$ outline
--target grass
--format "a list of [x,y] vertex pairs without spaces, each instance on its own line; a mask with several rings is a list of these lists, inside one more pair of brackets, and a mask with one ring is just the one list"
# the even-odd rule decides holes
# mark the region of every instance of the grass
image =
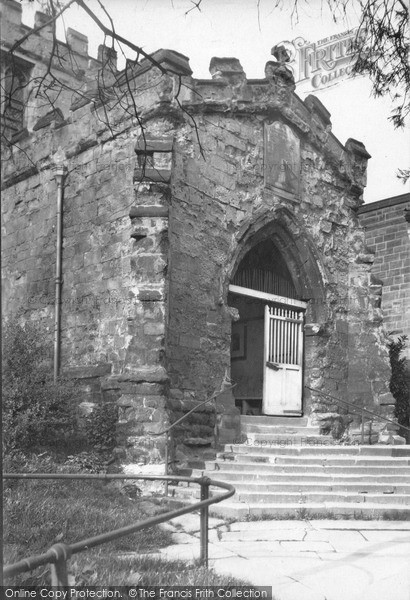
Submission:
[[[100,481],[4,480],[4,562],[8,565],[28,556],[45,552],[53,544],[60,541],[71,543],[137,522],[155,514],[171,511],[166,498],[132,495],[132,488],[127,484]],[[195,585],[246,585],[246,583],[226,576],[222,577],[195,564],[189,565],[180,561],[165,561],[155,556],[157,550],[172,543],[171,532],[157,525],[91,550],[74,555],[69,562],[69,583],[76,586],[89,585],[135,585]],[[5,471],[58,472],[69,470],[47,455],[39,458],[33,457],[22,464],[6,463]],[[9,579],[7,585],[49,585],[49,567],[45,566]],[[69,463],[73,472],[73,459]]]
[[[138,499],[133,500],[122,493],[118,487],[110,483],[90,481],[52,481],[14,480],[5,484],[4,495],[4,554],[6,563],[12,563],[26,556],[44,552],[53,544],[59,541],[71,543],[143,520],[148,515],[142,508],[143,503]],[[98,549],[76,556],[72,562],[77,575],[83,580],[84,568],[78,566],[90,563],[94,567],[85,569],[90,575],[96,571],[96,565],[104,556],[124,552],[148,553],[171,543],[171,534],[159,527],[152,527],[108,543]],[[34,575],[34,582],[31,575],[27,579],[22,575],[16,583],[36,584],[35,580],[39,578],[39,583],[45,583],[42,568]],[[167,507],[160,504],[155,506],[155,512],[167,512]]]
[[[156,558],[144,557],[120,558],[105,555],[99,556],[97,561],[95,556],[89,557],[87,563],[81,567],[78,563],[72,565],[76,573],[76,585],[100,585],[104,581],[104,586],[123,585],[137,585],[145,587],[156,586],[233,586],[244,586],[250,584],[237,578],[225,575],[220,575],[195,563],[188,564],[182,561],[167,561]],[[82,557],[78,555],[76,560],[81,561]]]

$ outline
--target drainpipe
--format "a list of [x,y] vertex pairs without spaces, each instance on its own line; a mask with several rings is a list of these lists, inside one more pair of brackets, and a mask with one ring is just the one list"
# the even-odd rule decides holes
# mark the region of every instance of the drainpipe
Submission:
[[54,331],[54,381],[55,383],[59,375],[60,361],[60,344],[61,316],[61,299],[62,277],[62,239],[63,217],[63,207],[64,181],[67,171],[66,167],[59,163],[53,168],[55,178],[57,182],[57,198],[56,231],[56,265],[55,288],[55,308]]

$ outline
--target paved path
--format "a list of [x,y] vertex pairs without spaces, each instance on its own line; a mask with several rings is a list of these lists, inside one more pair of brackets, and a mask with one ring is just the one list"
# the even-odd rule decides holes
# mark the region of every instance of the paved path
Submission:
[[[222,520],[210,518],[210,564],[216,572],[234,575],[254,585],[267,585],[273,587],[273,595],[276,600],[410,600],[410,521],[343,521],[337,520],[236,522],[226,525]],[[191,560],[199,557],[199,516],[194,514],[176,519],[169,524],[175,544],[161,550],[161,555],[166,558]]]

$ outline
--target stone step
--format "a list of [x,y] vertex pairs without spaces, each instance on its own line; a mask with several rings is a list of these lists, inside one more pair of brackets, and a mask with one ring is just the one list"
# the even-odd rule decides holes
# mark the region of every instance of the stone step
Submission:
[[[408,461],[397,464],[393,461],[388,463],[379,460],[370,462],[369,460],[357,462],[334,461],[318,462],[306,465],[306,463],[289,463],[275,462],[257,463],[250,461],[234,461],[210,461],[205,463],[203,468],[194,469],[196,473],[209,472],[216,476],[220,472],[251,473],[260,475],[265,473],[269,474],[284,473],[296,476],[310,474],[335,474],[344,473],[348,475],[360,475],[364,474],[379,475],[405,475],[409,473],[410,465]],[[189,469],[180,473],[187,473],[189,477],[192,469]]]
[[241,464],[252,465],[253,469],[268,465],[272,466],[275,465],[284,468],[294,465],[299,465],[299,468],[307,470],[315,466],[321,466],[334,467],[339,466],[347,468],[351,466],[366,467],[376,466],[381,467],[397,466],[406,467],[410,466],[410,459],[406,458],[378,457],[380,458],[362,457],[354,456],[349,458],[334,456],[330,458],[328,456],[320,455],[309,460],[304,457],[292,456],[294,457],[272,456],[265,454],[244,455],[237,454],[233,460],[217,460],[218,465],[223,466],[230,464]]
[[[186,469],[184,474],[196,477],[206,475],[216,480],[232,483],[236,489],[235,497],[211,509],[215,514],[218,510],[221,515],[238,519],[242,517],[257,518],[272,517],[276,518],[339,517],[410,519],[410,446],[325,446],[297,445],[282,447],[270,445],[259,438],[260,447],[256,446],[256,436],[265,434],[252,434],[255,444],[242,444],[226,445],[216,460],[198,464],[196,469]],[[200,496],[198,487],[193,485],[180,485],[170,490],[175,496],[188,502],[198,501]],[[211,487],[211,495],[221,493],[217,488]]]
[[410,445],[403,446],[363,445],[346,446],[342,445],[299,445],[295,446],[291,445],[270,445],[262,442],[258,445],[248,444],[233,444],[225,445],[224,450],[216,455],[221,458],[225,456],[231,454],[241,455],[245,454],[249,455],[260,454],[270,454],[286,456],[300,456],[305,457],[311,455],[323,455],[338,456],[342,455],[357,456],[371,456],[410,457]]
[[[279,503],[295,503],[335,501],[354,502],[370,502],[379,503],[388,502],[392,504],[404,504],[408,505],[409,495],[408,487],[402,486],[372,486],[352,484],[352,486],[345,485],[325,486],[300,485],[298,486],[269,484],[262,487],[249,485],[248,487],[235,484],[236,493],[232,499],[250,503],[266,502]],[[172,497],[200,499],[200,491],[197,485],[188,487],[180,487],[173,489]],[[220,495],[220,488],[210,486],[210,495]]]
[[338,493],[347,492],[393,494],[410,494],[410,484],[402,483],[396,480],[393,482],[381,483],[365,481],[359,482],[334,481],[322,482],[268,482],[263,482],[263,486],[258,482],[241,482],[226,480],[229,483],[233,483],[238,494],[248,493],[256,493],[263,489],[263,493],[278,493],[299,492],[303,494],[307,494],[319,492],[334,492]]
[[[245,519],[257,520],[270,518],[279,519],[347,519],[365,519],[410,520],[410,506],[406,504],[398,504],[390,502],[390,496],[382,502],[372,502],[372,497],[367,497],[361,502],[346,502],[342,500],[334,501],[327,499],[323,502],[264,502],[244,502],[234,496],[228,500],[216,504],[212,504],[209,508],[209,515],[225,519],[233,519],[237,521]],[[191,504],[199,500],[192,495],[185,497],[186,504]],[[180,502],[179,495],[175,501]]]
[[287,426],[289,425],[302,427],[307,426],[308,422],[308,417],[279,417],[259,415],[260,416],[245,415],[241,415],[240,419],[241,425],[268,425]]
[[[284,447],[305,446],[303,445],[325,447],[336,444],[335,440],[330,436],[324,436],[316,432],[316,434],[308,434],[302,430],[298,433],[293,433],[293,434],[269,432],[263,433],[252,433],[242,434],[241,445],[250,446],[248,445],[260,446],[271,445],[280,447]],[[243,438],[246,434],[246,439]]]
[[[313,464],[318,461],[321,461],[326,464],[333,462],[340,464],[372,464],[376,465],[387,464],[397,464],[410,465],[410,456],[403,455],[393,456],[386,454],[387,455],[355,454],[351,455],[343,454],[338,455],[334,453],[329,453],[325,452],[320,454],[304,456],[306,455],[293,456],[279,455],[274,455],[275,463],[291,464],[294,463],[303,463],[307,465]],[[246,458],[245,454],[239,455],[241,459]]]
[[[287,483],[291,484],[302,483],[309,483],[317,485],[352,483],[360,483],[397,485],[410,484],[410,468],[403,474],[372,474],[346,474],[342,471],[341,473],[320,473],[314,474],[303,472],[305,473],[292,474],[280,472],[270,472],[258,473],[246,471],[238,473],[234,471],[208,471],[207,474],[215,479],[232,483],[236,485],[241,483],[250,484],[254,483],[258,485],[269,483]],[[196,477],[202,476],[202,472],[198,470],[191,476]]]
[[285,437],[289,435],[300,435],[301,437],[309,435],[320,435],[319,429],[318,427],[296,426],[289,425],[285,426],[277,425],[271,425],[248,423],[241,424],[241,432],[245,435],[253,433],[276,433]]
[[410,507],[386,503],[382,505],[368,502],[358,504],[338,502],[295,504],[248,504],[241,502],[228,501],[209,506],[210,515],[226,519],[260,519],[272,517],[284,519],[312,519],[316,518],[341,519],[369,519],[410,520]]
[[245,502],[252,504],[261,503],[273,503],[278,504],[282,503],[291,504],[299,503],[302,505],[305,503],[322,503],[331,502],[354,503],[364,503],[368,502],[376,504],[382,504],[387,502],[393,505],[403,505],[408,506],[410,497],[406,494],[391,494],[373,493],[343,492],[324,491],[320,492],[285,492],[281,493],[254,491],[256,492],[243,492],[235,494],[233,498]]

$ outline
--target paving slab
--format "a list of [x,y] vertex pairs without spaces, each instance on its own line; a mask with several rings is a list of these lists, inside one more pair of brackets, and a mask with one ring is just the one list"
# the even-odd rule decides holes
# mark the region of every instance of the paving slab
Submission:
[[300,541],[281,541],[281,548],[289,551],[296,552],[322,552],[320,553],[329,552],[333,552],[335,551],[333,547],[329,542],[315,541],[310,542]]
[[209,558],[216,559],[225,559],[234,557],[238,557],[238,555],[230,549],[221,544],[211,544],[211,542],[208,546]]
[[349,553],[336,553],[332,555],[327,553],[327,554],[320,555],[324,563],[321,568],[322,572],[327,570],[330,572],[336,567],[330,563],[338,563],[338,566],[350,565],[362,570],[365,573],[373,573],[374,579],[392,577],[397,577],[401,570],[405,569],[406,575],[410,568],[410,556],[405,559],[401,559],[396,562],[387,560],[382,556],[375,556],[371,554]]
[[[307,562],[293,557],[277,559],[273,557],[267,565],[265,558],[263,564],[259,563],[259,568],[267,569],[270,574],[274,597],[278,600],[307,600],[325,598],[329,600],[409,600],[409,584],[408,577],[405,565],[397,565],[395,569],[385,561],[381,566],[378,560],[376,566],[368,556],[356,557],[352,564],[352,555],[344,555],[341,561],[336,558],[341,554],[333,553],[333,560],[325,560],[320,564],[317,560],[310,558]],[[256,583],[259,576],[258,568],[255,564],[253,583]],[[377,589],[376,582],[382,579],[383,585],[383,594]],[[367,592],[372,588],[372,596]],[[392,584],[389,592],[389,580]]]
[[275,600],[328,600],[328,598],[322,593],[299,582],[292,581],[291,583],[280,585],[275,585],[274,592],[274,596]]
[[[160,549],[159,552],[162,557],[167,560],[183,560],[189,562],[196,560],[200,558],[200,546],[197,540],[194,544],[181,544],[173,545]],[[208,547],[209,557],[215,559],[238,557],[237,553],[233,552],[228,548],[222,545],[209,543]]]
[[[169,523],[177,529],[183,530],[187,533],[195,532],[200,530],[200,518],[199,513],[189,513],[172,519]],[[209,517],[209,528],[212,529],[220,526],[225,525],[225,520],[213,517]]]
[[363,536],[367,541],[374,542],[392,542],[390,541],[399,542],[410,542],[410,530],[406,531],[393,530],[387,531],[377,530],[379,531],[364,530],[366,531],[361,532]]
[[[271,557],[258,561],[257,571],[267,571],[269,575],[271,582],[277,583],[281,579],[286,578],[292,581],[296,581],[295,573],[296,574],[313,571],[318,568],[318,563],[317,553],[307,553],[291,554],[279,553],[271,556]],[[256,563],[249,558],[249,562]]]
[[361,600],[368,597],[366,590],[373,581],[372,574],[365,571],[357,566],[348,564],[340,564],[335,562],[325,564],[321,569],[316,569],[310,573],[299,575],[301,581],[318,595],[323,595],[328,600]]
[[232,552],[236,553],[238,556],[257,558],[265,556],[270,556],[276,552],[280,552],[281,548],[279,542],[275,541],[267,542],[255,542],[221,541],[219,544],[220,546],[228,549]]
[[[269,568],[259,569],[258,565],[265,559],[251,560],[236,556],[233,557],[221,558],[215,559],[211,558],[209,562],[210,566],[219,574],[232,576],[249,584],[264,586],[265,585],[272,586],[270,570]],[[257,583],[255,583],[255,567],[258,572]]]
[[[215,528],[209,546],[210,564],[217,573],[232,575],[250,584],[272,586],[275,600],[410,600],[410,523],[355,521],[315,521],[259,521],[243,523],[231,523],[220,535]],[[200,548],[197,534],[184,536],[184,529],[180,529],[180,543],[160,551],[165,558],[192,560],[199,557]],[[293,536],[293,539],[281,539],[281,536]],[[187,523],[188,529],[193,524]]]
[[310,572],[317,569],[317,559],[312,557],[306,557],[304,558],[292,556],[279,558],[274,556],[268,559],[262,559],[257,562],[249,559],[249,565],[246,572],[253,582],[262,581],[261,585],[272,585],[274,600],[325,600],[324,595],[319,595],[311,588],[303,582],[297,580],[294,576],[293,571]]
[[175,532],[171,534],[172,543],[176,545],[181,544],[190,544],[199,543],[195,537],[194,536],[184,532]]
[[313,529],[317,529],[356,530],[405,530],[410,531],[410,521],[400,521],[366,520],[330,520],[326,519],[320,520],[317,519],[313,520],[309,520],[309,523]]
[[329,530],[325,532],[328,541],[337,552],[354,552],[359,549],[366,545],[366,541],[360,531],[344,530]]
[[386,577],[384,580],[379,578],[367,588],[366,592],[371,600],[410,600],[410,578],[400,573],[398,573],[397,577]]
[[304,531],[304,536],[303,541],[308,542],[327,542],[328,540],[328,532],[325,530],[310,530],[308,531]]
[[[356,557],[356,561],[349,560],[324,562],[321,568],[309,573],[293,573],[294,577],[300,579],[303,583],[316,590],[318,594],[324,594],[327,600],[409,600],[410,590],[408,583],[405,579],[405,570],[399,566],[395,568],[385,562],[384,569],[380,569],[381,564],[377,563],[377,569],[372,561],[364,561]],[[379,583],[383,585],[383,592],[378,587]]]
[[282,530],[304,530],[312,528],[310,521],[300,520],[292,520],[284,519],[282,520],[263,520],[243,522],[235,522],[230,524],[229,527],[230,531],[264,531],[281,529]]
[[303,540],[306,534],[305,528],[295,529],[269,529],[265,530],[259,529],[254,531],[250,530],[234,531],[225,532],[221,534],[221,541],[275,541],[288,540],[299,541]]
[[161,548],[159,551],[161,556],[163,559],[172,561],[177,560],[182,560],[187,562],[191,562],[200,558],[200,549],[198,544],[194,545],[190,544],[180,544],[178,545],[172,545],[165,548]]
[[338,561],[342,564],[344,562],[348,564],[353,561],[364,558],[368,557],[368,552],[364,548],[360,548],[356,550],[355,549],[354,553],[345,551],[346,552],[340,552],[340,551],[332,553],[327,552],[325,553],[317,553],[317,559],[324,561]]
[[383,556],[387,558],[385,559],[393,561],[400,556],[405,558],[410,556],[410,544],[391,541],[393,542],[386,543],[388,542],[380,543],[373,543],[368,549],[368,554],[371,554],[373,556]]

